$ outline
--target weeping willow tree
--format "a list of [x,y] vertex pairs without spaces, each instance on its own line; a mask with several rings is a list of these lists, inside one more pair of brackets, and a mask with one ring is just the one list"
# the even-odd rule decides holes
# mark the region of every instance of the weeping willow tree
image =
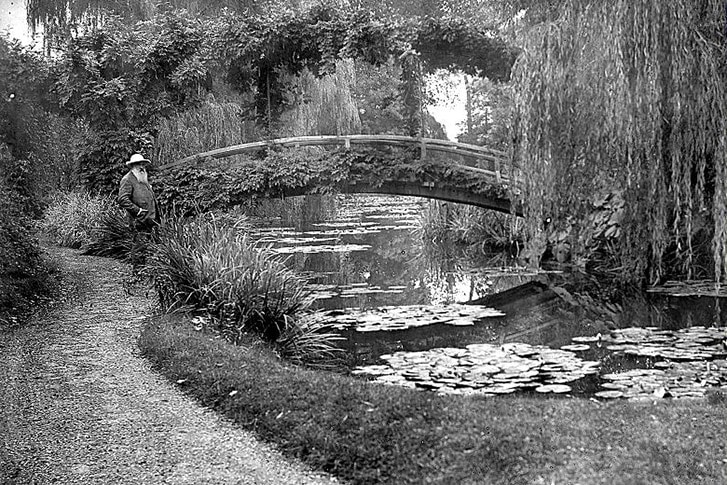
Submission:
[[43,37],[46,48],[69,39],[83,25],[99,25],[110,15],[118,16],[129,22],[151,19],[155,14],[168,10],[183,9],[196,16],[205,16],[217,13],[225,9],[235,12],[246,12],[260,10],[270,2],[262,0],[167,0],[160,2],[153,0],[26,0],[26,9],[28,25],[34,33],[39,27],[43,27]]
[[254,121],[245,120],[245,112],[237,101],[218,101],[211,94],[199,107],[179,112],[172,116],[162,119],[158,126],[158,133],[156,141],[155,159],[160,165],[174,161],[199,153],[214,149],[247,142],[258,138]]
[[[726,4],[725,0],[567,0],[557,20],[540,25],[531,32],[512,74],[516,89],[514,124],[514,158],[526,176],[524,191],[528,235],[534,247],[544,247],[545,237],[542,221],[549,217],[562,228],[568,227],[575,254],[583,251],[584,216],[590,211],[594,194],[622,190],[627,205],[621,234],[619,274],[632,282],[656,282],[666,277],[692,278],[709,276],[721,281],[727,259],[727,135]],[[700,252],[694,241],[712,240],[707,245],[709,266],[700,265]]]
[[352,88],[355,84],[356,76],[353,60],[349,59],[336,60],[335,71],[330,74],[321,77],[317,77],[307,70],[303,70],[300,75],[291,76],[285,82],[294,85],[296,99],[292,110],[282,117],[282,130],[293,136],[310,135],[343,135],[361,132],[361,124],[358,109],[352,95]]

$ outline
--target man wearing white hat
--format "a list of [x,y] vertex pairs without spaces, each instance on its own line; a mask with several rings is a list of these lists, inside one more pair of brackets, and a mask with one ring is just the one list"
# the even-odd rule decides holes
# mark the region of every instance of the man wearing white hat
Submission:
[[151,162],[140,154],[134,153],[126,163],[130,170],[121,180],[118,193],[118,203],[127,211],[130,226],[134,234],[134,240],[130,256],[131,262],[135,269],[143,262],[142,247],[146,242],[146,237],[158,223],[157,205],[154,194],[148,180],[147,167]]

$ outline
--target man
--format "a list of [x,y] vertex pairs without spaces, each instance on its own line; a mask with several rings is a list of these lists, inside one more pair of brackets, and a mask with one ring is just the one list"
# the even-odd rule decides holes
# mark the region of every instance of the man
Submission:
[[150,233],[159,223],[156,200],[148,180],[147,167],[151,162],[140,154],[134,153],[126,163],[130,171],[121,179],[118,194],[118,203],[126,210],[133,235],[133,241],[130,255],[130,259],[135,273],[145,261],[144,251]]

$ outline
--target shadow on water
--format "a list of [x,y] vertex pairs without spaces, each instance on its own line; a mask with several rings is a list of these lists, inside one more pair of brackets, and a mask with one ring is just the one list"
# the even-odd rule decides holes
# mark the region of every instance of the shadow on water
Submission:
[[[278,201],[265,206],[255,232],[257,238],[289,256],[288,265],[309,279],[315,307],[324,312],[345,338],[346,370],[385,383],[453,393],[501,394],[515,392],[563,393],[604,397],[692,397],[704,395],[707,389],[727,386],[725,302],[709,297],[678,297],[633,294],[617,305],[602,301],[575,285],[571,274],[532,274],[513,267],[487,267],[488,260],[454,252],[450,247],[431,252],[432,244],[422,244],[418,219],[426,202],[402,197],[340,196]],[[502,312],[478,317],[453,304],[463,302]]]

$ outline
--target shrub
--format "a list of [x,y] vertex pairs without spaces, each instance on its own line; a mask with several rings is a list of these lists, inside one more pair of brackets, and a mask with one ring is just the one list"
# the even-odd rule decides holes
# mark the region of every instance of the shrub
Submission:
[[41,222],[40,227],[44,235],[53,243],[65,247],[77,249],[89,244],[94,240],[94,232],[103,227],[110,217],[121,212],[112,196],[95,196],[85,192],[60,192],[53,196]]
[[19,202],[21,198],[0,177],[0,190],[6,195],[0,199],[0,255],[0,325],[13,321],[14,317],[24,312],[38,295],[49,291],[52,282],[47,277],[49,269],[41,257],[41,251],[32,229],[32,222],[28,216],[26,208]]
[[217,217],[206,220],[200,216],[190,220],[171,219],[160,231],[158,240],[152,244],[145,271],[151,277],[158,292],[161,304],[168,308],[190,305],[213,316],[218,322],[221,333],[233,343],[237,343],[245,332],[254,332],[269,341],[274,341],[294,324],[294,315],[307,307],[308,303],[303,279],[294,274],[270,248],[252,244],[237,226],[224,224]]
[[32,223],[15,196],[15,192],[8,188],[6,184],[0,178],[0,189],[7,196],[0,198],[0,210],[2,214],[0,218],[0,273],[11,277],[27,275],[40,263],[40,250],[32,230]]
[[[27,283],[41,265],[40,250],[31,230],[31,222],[10,192],[9,196],[0,198],[0,209],[3,215],[0,219],[0,321],[5,313],[14,313],[18,308],[21,301],[31,288],[27,288]],[[4,184],[0,178],[0,187],[6,188]]]

